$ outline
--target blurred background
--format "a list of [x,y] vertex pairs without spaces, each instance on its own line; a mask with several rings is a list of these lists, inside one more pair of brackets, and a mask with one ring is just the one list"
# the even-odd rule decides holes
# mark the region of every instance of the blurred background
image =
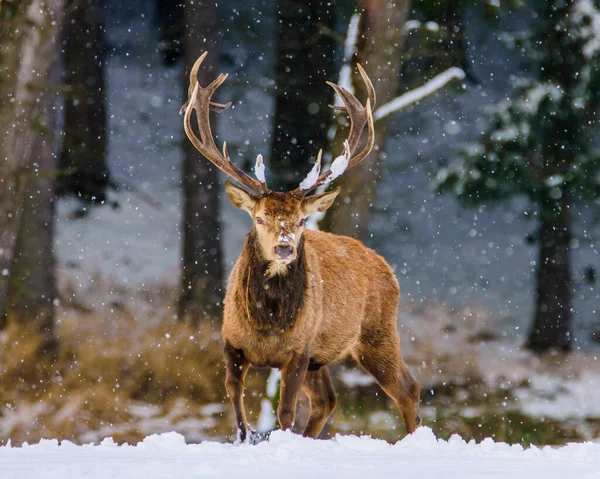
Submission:
[[[597,282],[600,161],[597,124],[600,83],[600,4],[594,0],[394,0],[221,0],[0,0],[0,444],[56,438],[85,443],[112,436],[119,442],[135,442],[152,433],[175,430],[191,441],[232,439],[234,422],[224,388],[219,329],[225,281],[252,223],[225,200],[220,174],[188,143],[178,111],[187,97],[189,68],[203,51],[210,51],[199,75],[205,85],[221,73],[230,73],[218,99],[234,106],[212,119],[219,145],[226,139],[233,161],[248,172],[259,152],[266,158],[268,185],[279,190],[295,188],[308,172],[322,147],[326,163],[341,152],[347,121],[327,107],[335,101],[326,80],[354,89],[361,100],[365,95],[355,65],[360,62],[374,81],[378,101],[375,110],[376,147],[368,160],[335,182],[344,188],[337,202],[318,223],[318,228],[359,238],[386,258],[397,274],[403,292],[398,320],[404,358],[421,386],[423,422],[445,439],[453,434],[525,444],[555,444],[600,437],[600,287]],[[325,433],[367,434],[394,442],[404,435],[403,419],[372,379],[350,362],[337,365],[333,374],[339,402]],[[251,423],[266,431],[274,427],[277,376],[255,369],[247,380],[246,401]],[[306,420],[306,405],[302,399],[298,426]]]

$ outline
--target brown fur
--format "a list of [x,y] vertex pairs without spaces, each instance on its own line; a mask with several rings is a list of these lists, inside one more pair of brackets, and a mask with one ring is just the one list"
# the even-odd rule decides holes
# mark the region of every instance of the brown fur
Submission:
[[[351,355],[373,375],[386,393],[394,400],[404,417],[408,431],[413,432],[419,423],[418,408],[419,388],[402,361],[396,323],[399,287],[393,272],[383,258],[354,239],[317,231],[304,231],[299,221],[315,211],[326,209],[337,195],[337,191],[300,199],[288,193],[274,193],[262,198],[255,197],[228,183],[227,192],[234,205],[246,210],[255,221],[255,225],[231,274],[226,295],[222,333],[225,343],[226,383],[236,414],[240,438],[247,438],[248,426],[243,409],[243,379],[250,365],[275,367],[282,369],[281,398],[278,413],[280,425],[283,429],[291,428],[294,420],[297,395],[302,388],[311,401],[311,414],[304,435],[316,438],[336,404],[327,365]],[[278,263],[273,249],[285,235],[286,243],[294,248],[294,259],[288,264],[278,264],[278,272],[269,277],[270,264]],[[264,310],[252,302],[264,302],[269,306]],[[263,287],[274,285],[272,293]],[[292,320],[291,315],[296,309],[299,313]],[[303,282],[298,278],[303,272],[305,277]]]

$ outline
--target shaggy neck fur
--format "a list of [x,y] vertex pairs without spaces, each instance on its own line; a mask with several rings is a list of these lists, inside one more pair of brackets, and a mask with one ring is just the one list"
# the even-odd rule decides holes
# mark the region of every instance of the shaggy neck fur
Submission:
[[301,238],[298,246],[296,259],[286,266],[287,272],[273,275],[269,275],[270,262],[264,259],[257,240],[254,228],[248,235],[245,248],[247,252],[248,263],[247,270],[243,272],[243,285],[245,309],[249,315],[249,320],[254,323],[258,331],[266,335],[279,334],[292,327],[303,304],[307,285],[307,281],[303,238]]

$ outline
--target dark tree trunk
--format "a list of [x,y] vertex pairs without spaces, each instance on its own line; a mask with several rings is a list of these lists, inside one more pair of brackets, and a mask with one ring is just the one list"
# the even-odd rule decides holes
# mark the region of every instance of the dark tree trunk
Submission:
[[569,200],[565,190],[562,198],[553,205],[548,206],[541,213],[541,222],[539,230],[539,258],[537,268],[536,303],[535,307],[534,322],[528,338],[527,347],[536,352],[543,352],[553,348],[557,348],[566,351],[570,350],[572,338],[571,329],[571,300],[572,292],[571,287],[569,249],[570,233]]
[[[192,146],[188,139],[184,135],[183,146],[183,177],[184,199],[183,226],[182,292],[179,303],[179,318],[196,323],[202,318],[214,320],[220,319],[223,294],[223,272],[220,236],[219,185],[218,170]],[[198,56],[206,50],[210,51],[199,72],[199,81],[204,87],[217,77],[216,62],[218,56],[216,34],[216,8],[213,0],[186,1],[185,18],[184,58],[186,68],[183,91],[187,92],[189,81],[189,71]]]
[[163,61],[166,65],[170,65],[176,62],[182,54],[183,50],[182,44],[184,33],[184,4],[183,0],[156,0],[156,21],[159,32],[159,48],[163,57]]
[[[0,11],[0,64],[3,70],[0,80],[0,125],[13,125],[12,129],[2,128],[0,132],[0,324],[5,325],[10,285],[12,281],[13,259],[22,246],[17,243],[23,215],[27,206],[25,191],[32,168],[32,154],[40,132],[40,109],[47,105],[41,92],[45,91],[47,95],[55,85],[48,85],[47,73],[56,59],[57,48],[56,35],[56,26],[62,22],[63,0],[42,1],[30,0],[4,5]],[[40,236],[46,232],[36,231]],[[45,228],[53,225],[44,223]]]
[[333,3],[323,0],[302,1],[294,0],[277,0],[277,17],[278,25],[276,61],[276,99],[274,121],[275,128],[269,164],[269,170],[276,174],[274,186],[284,190],[294,189],[311,168],[319,149],[328,146],[327,134],[332,115],[328,107],[333,97],[331,88],[326,85],[324,81],[335,81],[334,41],[330,33],[333,29]]
[[453,2],[446,2],[441,20],[443,26],[447,36],[442,43],[443,53],[442,57],[436,55],[436,63],[435,68],[439,71],[453,67],[459,67],[464,71],[467,79],[475,83],[479,83],[474,74],[469,57],[469,49],[465,29],[465,9],[464,5],[458,5]]
[[[387,0],[361,0],[357,10],[361,15],[358,38],[357,51],[350,63],[353,71],[352,82],[359,99],[365,102],[366,94],[362,81],[355,66],[359,62],[372,80],[376,92],[378,105],[385,104],[394,98],[399,88],[399,76],[404,38],[403,28],[410,10],[410,0],[394,2]],[[342,190],[337,200],[328,211],[320,226],[327,231],[362,239],[367,236],[378,181],[380,176],[380,164],[385,152],[388,129],[388,120],[384,119],[375,122],[375,143],[371,155],[354,169],[348,171],[335,182]],[[342,153],[343,149],[342,145],[348,134],[347,128],[338,127],[330,148],[334,157]]]
[[62,30],[62,39],[64,83],[66,90],[64,133],[63,145],[59,165],[61,172],[58,187],[60,194],[73,194],[90,203],[102,203],[106,198],[106,190],[110,181],[106,155],[107,150],[104,66],[105,49],[103,0],[70,0]]
[[17,235],[6,304],[6,314],[8,321],[30,326],[45,337],[39,353],[55,356],[57,344],[54,326],[54,301],[56,294],[53,247],[54,193],[57,145],[58,147],[57,118],[58,93],[56,87],[59,81],[58,62],[56,58],[48,79],[50,86],[43,94],[41,100],[40,125],[43,132],[36,137],[31,156],[31,163],[23,175],[24,191],[19,231]]

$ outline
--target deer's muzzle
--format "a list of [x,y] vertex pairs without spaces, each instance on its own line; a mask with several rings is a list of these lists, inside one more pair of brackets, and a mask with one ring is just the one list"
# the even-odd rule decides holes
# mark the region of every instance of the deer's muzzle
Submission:
[[278,260],[283,260],[287,259],[291,256],[292,256],[294,250],[292,246],[283,244],[285,245],[279,245],[275,246],[274,250]]

